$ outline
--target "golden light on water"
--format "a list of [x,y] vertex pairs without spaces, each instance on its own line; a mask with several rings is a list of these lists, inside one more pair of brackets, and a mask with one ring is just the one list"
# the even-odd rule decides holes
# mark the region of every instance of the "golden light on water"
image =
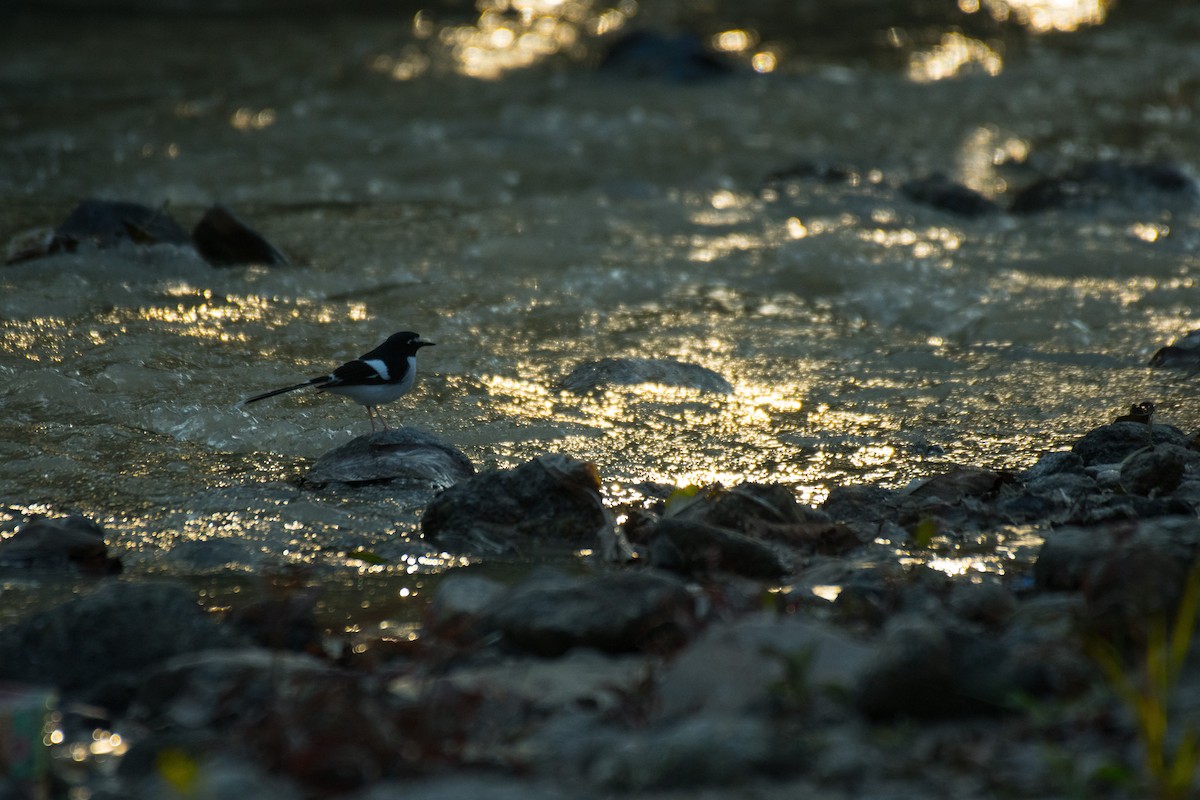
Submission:
[[959,0],[959,8],[966,13],[975,13],[983,9],[995,19],[1002,22],[1012,20],[1036,33],[1061,32],[1070,32],[1086,26],[1100,25],[1106,21],[1110,0]]
[[908,68],[908,77],[915,82],[924,83],[956,77],[969,71],[980,71],[991,76],[999,75],[1003,68],[1003,59],[1001,54],[984,42],[956,32],[943,34],[939,44],[927,50],[913,53]]
[[425,40],[435,48],[432,52],[420,46],[409,46],[397,55],[378,55],[371,61],[372,68],[397,80],[410,80],[428,71],[433,64],[432,54],[447,55],[453,70],[464,75],[484,80],[495,80],[514,70],[530,67],[554,55],[575,50],[586,36],[602,36],[620,30],[637,11],[636,0],[623,0],[613,5],[600,6],[591,0],[480,0],[477,4],[478,17],[471,24],[438,26],[430,12],[422,11],[414,15],[413,34],[419,40]]
[[985,125],[976,128],[964,137],[957,154],[958,165],[963,184],[988,196],[993,196],[1004,192],[1008,189],[1007,182],[997,173],[997,168],[1005,164],[1020,164],[1027,160],[1031,147],[1028,139],[1006,134],[993,126]]
[[276,123],[277,117],[276,111],[272,108],[254,109],[247,107],[240,107],[230,117],[230,125],[240,131],[262,130]]

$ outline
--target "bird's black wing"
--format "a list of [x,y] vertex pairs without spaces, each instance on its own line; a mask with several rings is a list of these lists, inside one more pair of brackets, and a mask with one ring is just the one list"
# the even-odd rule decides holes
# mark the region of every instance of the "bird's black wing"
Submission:
[[337,368],[319,388],[330,388],[341,385],[380,385],[388,382],[380,374],[377,370],[363,360],[356,359],[346,363]]

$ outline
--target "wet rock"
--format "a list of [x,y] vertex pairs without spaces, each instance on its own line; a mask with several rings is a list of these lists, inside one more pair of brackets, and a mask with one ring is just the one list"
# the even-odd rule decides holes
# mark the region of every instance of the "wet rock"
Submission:
[[[418,715],[406,726],[399,725],[391,697],[377,681],[363,681],[354,674],[332,669],[305,655],[270,650],[238,649],[185,654],[165,662],[144,677],[128,717],[156,734],[141,746],[161,752],[159,741],[166,737],[166,744],[190,732],[208,757],[230,752],[271,766],[273,772],[288,776],[305,786],[304,796],[332,796],[370,783],[402,766],[405,754],[436,743],[422,739],[424,716]],[[154,764],[159,760],[153,757],[140,760]]]
[[259,233],[252,229],[225,207],[218,205],[209,208],[192,231],[192,239],[197,251],[206,261],[216,266],[226,266],[248,264],[275,265],[288,265],[288,259]]
[[481,774],[473,772],[465,775],[445,775],[437,777],[381,782],[354,796],[353,800],[395,800],[402,797],[406,800],[565,800],[566,796],[557,786],[541,786],[525,777],[505,774]]
[[1135,422],[1123,421],[1101,426],[1088,432],[1072,446],[1072,451],[1082,458],[1086,465],[1119,463],[1136,451],[1146,447],[1167,444],[1185,448],[1191,448],[1191,442],[1183,432],[1173,426],[1160,424],[1147,425]]
[[650,383],[729,395],[734,390],[729,382],[713,371],[701,366],[669,359],[623,358],[607,358],[598,361],[585,363],[578,366],[562,379],[559,385],[561,389],[578,394],[584,394],[599,391],[612,386],[624,386]]
[[909,180],[900,185],[900,192],[911,200],[956,215],[970,218],[999,213],[1001,208],[987,197],[941,174],[936,174],[931,176]]
[[1200,461],[1200,452],[1170,444],[1159,446],[1131,456],[1123,464],[1120,471],[1120,485],[1127,493],[1146,496],[1161,495],[1174,491],[1181,483],[1187,464]]
[[50,683],[69,692],[112,678],[117,674],[137,671],[176,655],[197,650],[232,646],[238,641],[233,632],[217,624],[197,604],[191,591],[181,586],[161,583],[107,583],[93,591],[0,630],[0,678],[37,683]]
[[19,233],[11,238],[5,247],[5,264],[14,264],[43,257],[49,254],[54,241],[54,229],[49,227],[40,227]]
[[[1027,514],[1016,518],[1039,519],[1047,519],[1049,515],[1083,507],[1100,489],[1096,480],[1086,474],[1070,472],[1048,474],[1031,480],[1025,485],[1022,497],[1040,499],[1045,504],[1027,509],[1041,514]],[[1013,501],[1002,503],[1001,508],[1011,515],[1015,510]],[[1079,462],[1078,457],[1071,454]]]
[[319,588],[305,586],[300,588],[275,587],[274,596],[269,596],[240,606],[228,613],[227,622],[251,641],[266,648],[301,652],[318,653],[322,651],[323,631],[317,620],[316,607],[321,595]]
[[833,520],[848,522],[859,522],[874,526],[891,517],[899,501],[899,497],[897,493],[884,487],[872,485],[833,486],[821,508]]
[[74,252],[81,244],[99,248],[114,248],[126,242],[141,245],[163,244],[190,245],[191,241],[185,230],[162,208],[154,209],[136,203],[88,199],[81,202],[55,231],[49,252]]
[[595,545],[600,532],[612,526],[612,521],[601,500],[599,476],[594,465],[558,453],[534,459],[513,469],[484,473],[462,481],[444,490],[430,502],[421,520],[423,534],[443,548],[473,552],[501,553],[515,551],[536,542],[576,545]]
[[598,784],[624,793],[658,789],[676,789],[721,786],[743,786],[765,772],[772,773],[802,763],[803,749],[796,739],[777,736],[766,720],[759,718],[713,716],[699,716],[684,719],[670,725],[630,732],[620,744],[598,755],[588,772],[588,777]]
[[1172,204],[1193,205],[1199,196],[1195,179],[1175,165],[1162,163],[1138,163],[1116,160],[1104,160],[1078,165],[1058,175],[1041,179],[1018,193],[1010,206],[1013,213],[1022,214],[1035,213],[1058,209],[1079,210],[1093,210],[1106,206],[1128,207],[1138,210],[1157,210]]
[[684,642],[694,623],[693,600],[682,580],[665,573],[654,571],[624,571],[579,578],[544,572],[515,587],[498,601],[492,620],[509,641],[530,652],[550,656],[559,655],[574,647],[591,647],[610,652],[647,651],[662,652],[674,649]]
[[763,181],[765,187],[777,190],[800,181],[817,181],[828,184],[847,184],[855,187],[864,181],[864,170],[846,163],[817,160],[798,163],[768,174]]
[[[785,526],[807,522],[829,522],[829,515],[798,503],[791,489],[779,484],[763,484],[746,482],[726,490],[721,487],[711,487],[696,494],[695,500],[679,511],[678,516],[700,520],[713,525],[747,533],[769,526]],[[672,511],[673,498],[668,498],[668,513]]]
[[424,627],[429,634],[442,638],[467,641],[475,639],[483,632],[485,620],[508,589],[504,583],[479,575],[464,573],[460,570],[452,572],[439,583],[425,613]]
[[627,77],[657,79],[685,83],[709,80],[733,73],[732,65],[704,46],[699,36],[689,33],[671,35],[645,30],[635,30],[615,40],[609,47],[599,65],[600,71]]
[[1190,370],[1200,370],[1200,330],[1193,330],[1168,345],[1161,348],[1153,355],[1149,363],[1151,367],[1160,368]]
[[445,489],[475,474],[474,465],[462,452],[441,438],[420,429],[406,426],[359,436],[321,456],[305,476],[305,483],[320,485],[332,483],[363,483],[389,481],[416,488]]
[[[251,717],[261,712],[261,706],[277,686],[328,676],[333,670],[311,656],[298,653],[284,653],[266,649],[244,647],[181,654],[162,661],[144,675],[128,713],[130,719],[160,729],[220,730],[240,717]],[[246,704],[238,709],[239,701]]]
[[585,708],[593,712],[618,714],[624,697],[633,697],[649,679],[650,667],[642,654],[617,655],[579,647],[553,660],[524,656],[480,664],[463,666],[446,675],[443,679],[462,692],[519,699],[524,706],[537,714],[562,714],[566,709]]
[[1075,473],[1082,472],[1084,465],[1083,459],[1076,453],[1072,451],[1056,451],[1043,454],[1034,465],[1020,474],[1020,478],[1028,482],[1064,473]]
[[829,626],[808,619],[758,612],[737,621],[714,624],[670,662],[659,679],[659,703],[654,715],[657,720],[671,720],[697,713],[723,715],[773,714],[824,691],[842,697],[854,689],[872,651]]
[[1088,608],[1088,627],[1120,638],[1142,628],[1152,620],[1168,618],[1178,606],[1185,579],[1200,549],[1200,521],[1193,516],[1173,516],[1085,528],[1065,527],[1048,532],[1034,568],[1034,585],[1041,590],[1084,592]]
[[959,583],[952,589],[948,602],[950,609],[961,619],[991,628],[1001,628],[1010,620],[1015,612],[1017,604],[1013,595],[1003,584],[993,580],[979,583]]
[[79,515],[53,519],[39,518],[24,524],[14,535],[0,541],[0,568],[71,569],[90,575],[107,575],[119,573],[122,567],[119,558],[109,556],[103,530],[97,523]]
[[782,549],[739,532],[687,519],[669,518],[663,520],[655,527],[650,539],[650,562],[654,566],[687,575],[701,575],[717,572],[726,572],[753,578],[778,579],[792,571],[791,557]]
[[906,613],[889,621],[884,636],[863,672],[856,693],[856,704],[866,715],[877,718],[908,717],[932,719],[1003,710],[1008,693],[1015,687],[1006,686],[1003,673],[1006,663],[1003,647],[995,638],[980,636],[971,637],[922,617]]
[[977,497],[990,495],[999,489],[1005,478],[999,474],[988,470],[972,467],[956,467],[950,471],[914,482],[903,490],[902,495],[919,500],[930,499],[953,503],[965,497]]

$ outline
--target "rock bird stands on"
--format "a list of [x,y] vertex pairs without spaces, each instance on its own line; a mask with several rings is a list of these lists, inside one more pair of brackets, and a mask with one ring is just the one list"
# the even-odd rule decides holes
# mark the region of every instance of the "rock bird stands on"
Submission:
[[406,393],[413,387],[415,380],[417,350],[435,343],[422,339],[416,332],[404,331],[391,335],[385,342],[354,360],[344,363],[328,374],[316,377],[304,382],[266,392],[246,399],[244,405],[281,394],[310,387],[343,395],[365,406],[374,432],[376,415],[386,431],[388,425],[376,407],[394,401]]

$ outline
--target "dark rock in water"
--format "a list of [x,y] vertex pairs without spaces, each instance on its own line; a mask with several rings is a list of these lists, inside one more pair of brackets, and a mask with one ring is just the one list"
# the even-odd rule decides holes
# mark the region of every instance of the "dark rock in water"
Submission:
[[475,474],[474,466],[462,452],[441,438],[422,430],[406,426],[360,436],[322,455],[305,476],[306,483],[321,485],[332,483],[358,483],[395,481],[423,488],[444,489]]
[[713,525],[751,534],[762,526],[789,525],[807,522],[829,522],[829,517],[822,512],[800,504],[791,490],[783,485],[746,482],[725,490],[717,486],[696,495],[697,500],[679,512],[679,516],[701,520]]
[[1185,567],[1190,567],[1200,542],[1200,521],[1191,516],[1169,516],[1129,523],[1123,521],[1117,524],[1087,527],[1064,527],[1049,531],[1040,550],[1034,570],[1035,587],[1043,590],[1079,591],[1095,583],[1098,574],[1110,564],[1118,571],[1123,559],[1136,550],[1150,550],[1165,553]]
[[608,358],[579,365],[560,382],[560,389],[582,394],[601,390],[607,387],[650,383],[687,388],[716,393],[729,394],[734,388],[720,375],[702,366],[681,362],[672,359]]
[[1011,206],[1012,213],[1025,214],[1059,209],[1092,210],[1108,205],[1145,210],[1159,209],[1165,205],[1183,203],[1192,206],[1200,196],[1195,179],[1178,167],[1170,164],[1152,163],[1135,163],[1116,160],[1105,160],[1078,165],[1058,175],[1041,179],[1017,194]]
[[963,217],[977,217],[1001,212],[1000,207],[987,197],[941,174],[937,174],[907,181],[900,186],[900,191],[912,201]]
[[1181,431],[1170,425],[1121,421],[1102,426],[1090,431],[1073,444],[1072,451],[1082,458],[1086,465],[1118,463],[1136,451],[1147,447],[1168,444],[1192,450],[1190,439]]
[[1169,444],[1156,447],[1130,457],[1121,467],[1120,476],[1121,487],[1129,494],[1156,496],[1172,492],[1181,484],[1187,464],[1200,462],[1200,452]]
[[12,264],[43,257],[49,254],[54,242],[54,228],[41,227],[17,233],[7,244],[5,250],[5,264]]
[[915,716],[920,718],[943,717],[965,712],[963,703],[956,690],[959,677],[955,668],[955,648],[948,631],[931,621],[908,615],[894,618],[890,623],[883,639],[862,673],[855,702],[866,715],[873,717]]
[[135,671],[176,655],[202,649],[228,647],[237,642],[236,635],[221,626],[201,609],[190,590],[173,584],[113,582],[0,630],[0,679],[52,684],[70,692],[114,678],[118,673]]
[[880,486],[856,484],[832,487],[820,509],[832,519],[839,521],[877,524],[889,518],[899,502],[899,497],[896,492]]
[[321,594],[320,590],[314,587],[295,588],[280,591],[284,587],[277,587],[274,595],[235,608],[227,617],[227,622],[239,631],[248,639],[264,647],[276,650],[288,650],[313,653],[321,652],[323,641],[323,631],[317,620],[316,607]]
[[716,572],[726,572],[755,578],[778,579],[792,571],[791,560],[782,549],[739,532],[687,519],[669,518],[663,520],[655,527],[650,540],[650,560],[654,566],[688,575],[701,575]]
[[1033,481],[1054,475],[1065,473],[1082,473],[1084,466],[1083,460],[1078,454],[1071,451],[1054,451],[1043,454],[1034,465],[1020,474],[1019,478],[1026,481]]
[[1084,528],[1068,527],[1050,531],[1043,545],[1033,572],[1038,589],[1082,592],[1086,604],[1085,629],[1116,643],[1143,642],[1151,626],[1172,618],[1178,610],[1188,576],[1200,551],[1200,521],[1192,515],[1119,522],[1111,525]]
[[828,184],[848,184],[854,186],[860,185],[864,179],[864,171],[850,164],[835,162],[812,161],[800,163],[771,173],[764,178],[763,183],[766,188],[777,189],[801,181],[817,181]]
[[581,578],[549,573],[534,576],[499,599],[492,619],[509,641],[529,651],[548,656],[558,655],[574,647],[589,647],[612,652],[644,650],[662,652],[675,649],[685,641],[694,623],[693,599],[682,580],[668,574],[654,571],[623,571]]
[[1005,480],[1004,476],[989,470],[973,467],[956,467],[950,471],[918,481],[906,488],[901,494],[916,499],[935,499],[948,502],[954,502],[966,497],[977,497],[990,495],[997,491]]
[[1193,330],[1168,345],[1161,348],[1152,356],[1149,365],[1155,368],[1182,369],[1195,371],[1200,369],[1200,330]]
[[[208,756],[231,751],[288,776],[301,785],[292,787],[291,797],[338,797],[399,769],[411,769],[403,760],[442,753],[444,745],[437,735],[462,737],[465,733],[456,727],[461,719],[468,719],[465,707],[452,706],[445,694],[440,728],[428,721],[438,716],[429,708],[414,708],[401,720],[380,681],[362,681],[362,676],[331,668],[312,657],[279,651],[246,648],[179,655],[145,675],[127,716],[149,734],[130,751],[131,763],[121,765],[122,775],[161,770],[158,754],[170,748],[182,750],[207,768]],[[243,783],[203,791],[204,795],[232,797],[249,790]],[[206,789],[214,784],[196,782]]]
[[[765,714],[777,709],[782,696],[794,700],[822,691],[841,697],[854,690],[871,650],[832,626],[799,616],[786,616],[760,612],[732,621],[714,623],[665,667],[660,680],[660,701],[654,715],[660,719],[676,719],[699,713],[728,715]],[[794,668],[803,663],[802,671]]]
[[0,568],[11,567],[41,569],[55,569],[72,568],[89,575],[106,575],[119,573],[122,567],[119,559],[108,555],[103,529],[93,521],[78,515],[56,519],[38,518],[24,525],[12,536],[0,541]]
[[961,619],[995,629],[1003,627],[1012,617],[1016,609],[1016,601],[1011,592],[999,581],[988,581],[981,583],[960,583],[952,589],[949,599],[949,607]]
[[498,600],[509,590],[504,584],[486,577],[455,570],[440,581],[425,613],[424,628],[427,633],[442,638],[470,641],[483,632],[488,615],[497,607]]
[[74,252],[81,244],[102,248],[112,248],[127,242],[140,245],[163,244],[190,245],[191,241],[186,231],[162,209],[154,209],[135,203],[89,199],[81,202],[55,231],[49,252]]
[[468,552],[498,553],[515,551],[534,543],[560,543],[575,546],[596,544],[598,534],[614,524],[600,497],[600,480],[595,465],[559,454],[552,454],[532,460],[513,469],[484,473],[462,481],[444,490],[429,503],[421,520],[423,533],[440,547]]
[[867,716],[879,718],[904,717],[930,719],[1003,712],[1010,709],[1014,697],[1042,688],[1024,684],[1021,679],[1029,674],[1013,656],[1017,644],[988,633],[971,633],[956,626],[909,613],[890,619],[881,643],[863,673],[856,694],[857,705]]
[[261,235],[252,229],[225,207],[219,205],[209,208],[192,232],[192,239],[197,250],[211,265],[222,266],[247,264],[288,265],[288,259]]
[[636,78],[647,78],[683,82],[696,82],[725,76],[733,73],[732,65],[704,46],[699,36],[689,33],[682,33],[674,36],[645,30],[635,30],[619,38],[612,43],[599,64],[599,69],[603,72]]

